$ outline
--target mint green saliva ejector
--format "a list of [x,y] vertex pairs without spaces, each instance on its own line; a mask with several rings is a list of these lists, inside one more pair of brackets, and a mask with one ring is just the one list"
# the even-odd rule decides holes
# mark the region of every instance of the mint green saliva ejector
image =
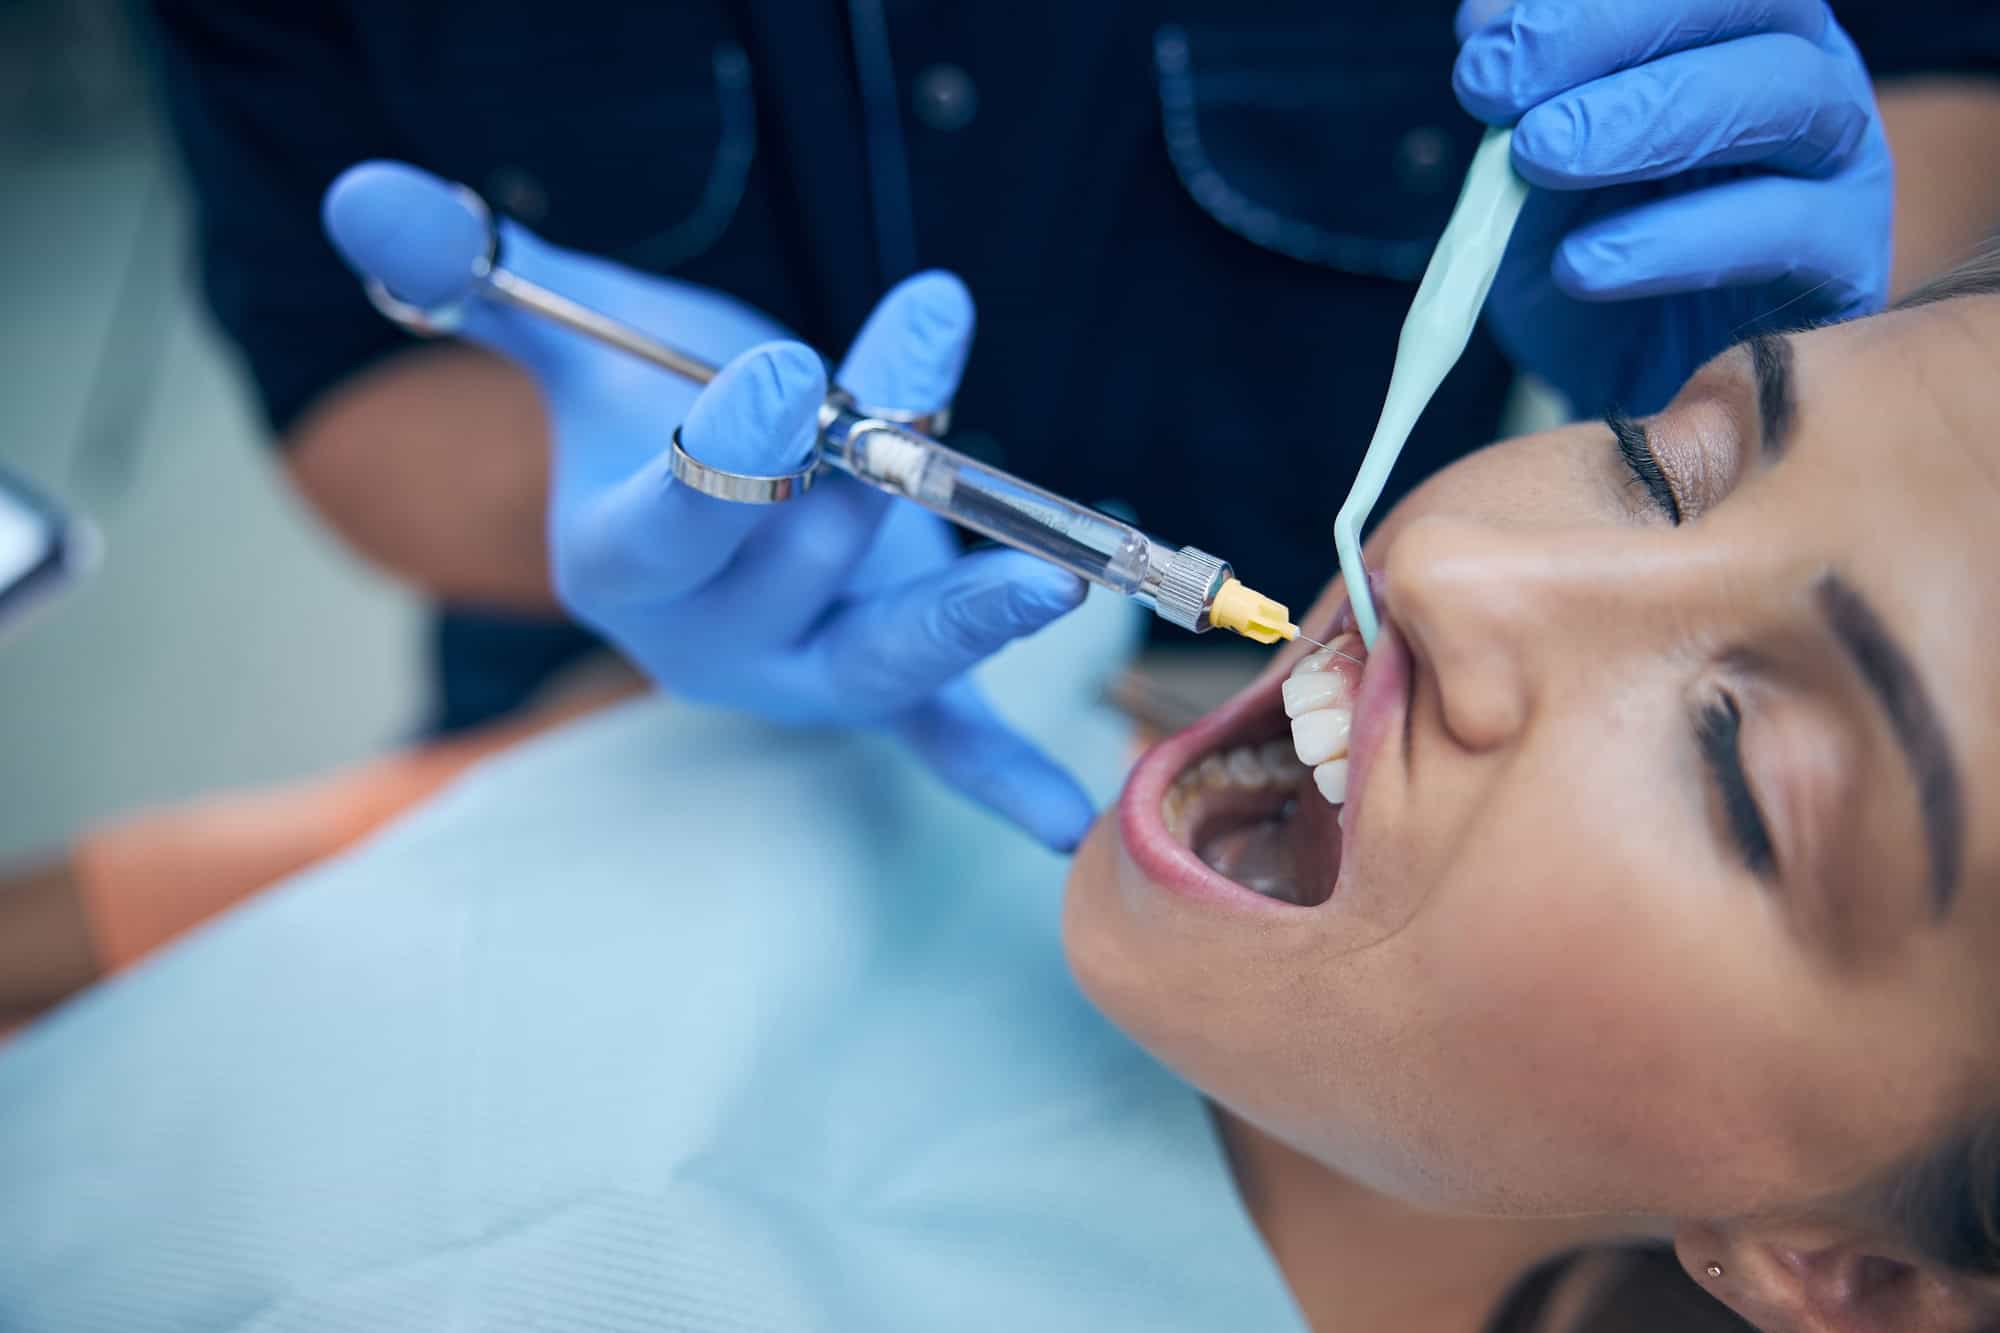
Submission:
[[1386,401],[1353,486],[1334,522],[1336,546],[1342,574],[1363,643],[1372,649],[1379,627],[1361,551],[1361,532],[1414,425],[1468,343],[1529,189],[1510,163],[1511,130],[1496,128],[1487,130],[1476,151],[1457,202],[1422,279],[1402,328]]

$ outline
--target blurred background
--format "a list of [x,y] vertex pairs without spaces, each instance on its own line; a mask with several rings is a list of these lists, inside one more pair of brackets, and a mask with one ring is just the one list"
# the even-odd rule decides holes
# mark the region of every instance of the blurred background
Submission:
[[188,252],[188,195],[147,74],[147,41],[137,6],[116,0],[0,0],[0,460],[97,524],[105,544],[97,573],[0,643],[0,858],[59,842],[87,821],[141,804],[314,772],[378,750],[416,725],[424,703],[416,603],[339,547],[288,489],[234,363],[200,309]]

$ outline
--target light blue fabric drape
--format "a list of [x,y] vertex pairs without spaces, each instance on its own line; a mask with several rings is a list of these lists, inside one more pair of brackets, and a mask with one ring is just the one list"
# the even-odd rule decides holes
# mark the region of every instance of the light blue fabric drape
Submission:
[[[1302,1325],[1236,1195],[1201,1101],[1097,1017],[1067,977],[1057,938],[1062,862],[950,796],[880,739],[783,731],[662,701],[601,715],[495,761],[354,853],[276,890],[57,1014],[0,1054],[0,1328],[46,1330],[587,1330],[1296,1329]],[[1102,600],[987,669],[998,701],[1109,798],[1124,766],[1125,733],[1094,698],[1134,635],[1128,607]]]

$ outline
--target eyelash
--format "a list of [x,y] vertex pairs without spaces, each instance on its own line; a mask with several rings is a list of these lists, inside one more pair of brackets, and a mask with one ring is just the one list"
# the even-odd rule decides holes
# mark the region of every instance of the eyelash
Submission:
[[[1741,753],[1741,710],[1734,697],[1724,694],[1701,708],[1696,720],[1697,741],[1718,789],[1729,830],[1748,868],[1762,879],[1775,873],[1775,849],[1766,823],[1749,784]],[[1615,408],[1604,416],[1618,450],[1634,478],[1676,526],[1684,519],[1677,495],[1654,454],[1643,426]]]
[[1636,480],[1676,526],[1682,522],[1682,511],[1672,485],[1659,465],[1642,426],[1620,411],[1613,409],[1605,414],[1605,423],[1613,434],[1617,449]]
[[1740,737],[1742,718],[1739,706],[1733,697],[1725,694],[1702,706],[1696,721],[1697,741],[1718,788],[1727,824],[1748,868],[1759,877],[1769,877],[1775,871],[1775,851],[1768,829],[1748,781],[1742,758]]

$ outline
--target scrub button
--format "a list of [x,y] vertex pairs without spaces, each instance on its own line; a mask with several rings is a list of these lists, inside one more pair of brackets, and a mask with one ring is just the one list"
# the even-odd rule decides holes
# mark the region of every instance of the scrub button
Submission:
[[1395,168],[1398,176],[1406,188],[1424,192],[1434,192],[1454,180],[1451,168],[1452,149],[1450,139],[1442,130],[1432,127],[1420,127],[1409,130],[1400,137],[1395,152]]
[[489,174],[486,184],[486,196],[496,204],[502,213],[522,223],[533,226],[541,223],[546,217],[550,201],[546,189],[534,175],[519,166],[502,165]]
[[977,109],[977,90],[969,74],[956,64],[941,63],[931,65],[920,72],[914,83],[914,108],[917,119],[929,128],[942,132],[952,132],[962,129],[972,121]]

